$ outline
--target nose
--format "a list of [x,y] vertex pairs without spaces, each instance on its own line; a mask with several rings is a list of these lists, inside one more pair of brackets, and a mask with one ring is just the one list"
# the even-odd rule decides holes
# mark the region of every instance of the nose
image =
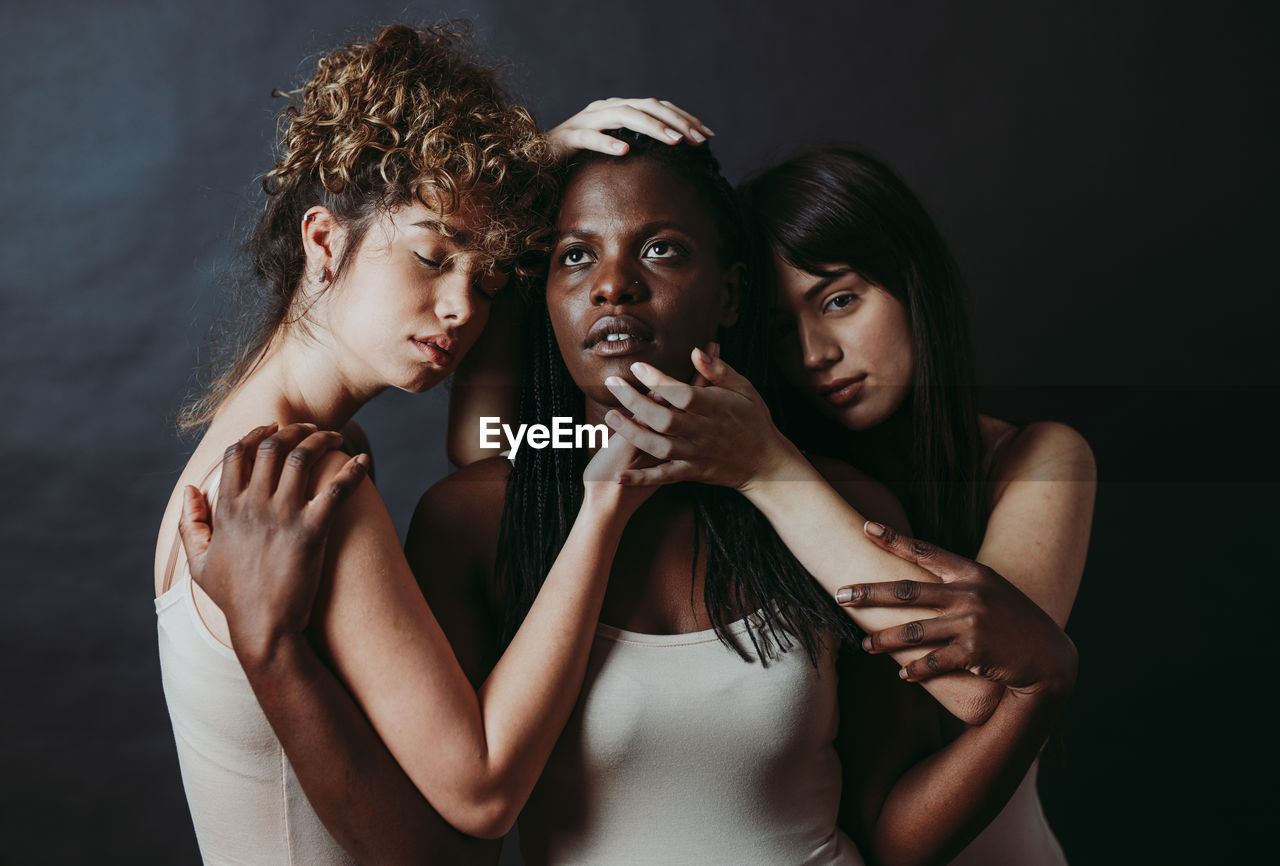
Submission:
[[626,262],[601,260],[594,269],[594,281],[591,287],[592,306],[636,304],[647,298],[649,293],[642,274],[627,266]]
[[475,311],[473,289],[475,278],[470,269],[458,267],[443,275],[438,285],[435,301],[435,314],[442,324],[454,328],[460,327],[472,318]]
[[812,326],[802,321],[797,325],[803,366],[808,370],[820,371],[829,367],[841,359],[842,354],[839,342],[831,337],[824,329]]

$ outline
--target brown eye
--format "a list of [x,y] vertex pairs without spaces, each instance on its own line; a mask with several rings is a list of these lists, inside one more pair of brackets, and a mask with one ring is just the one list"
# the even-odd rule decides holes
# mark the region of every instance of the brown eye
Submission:
[[850,293],[846,293],[835,296],[828,300],[823,311],[835,311],[847,309],[856,299],[856,295]]

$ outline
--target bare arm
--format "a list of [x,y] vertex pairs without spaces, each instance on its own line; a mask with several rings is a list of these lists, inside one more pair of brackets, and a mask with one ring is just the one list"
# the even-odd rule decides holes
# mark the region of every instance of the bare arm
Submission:
[[867,860],[885,866],[904,866],[945,862],[964,848],[1001,810],[1016,789],[1059,718],[1070,690],[1070,682],[1042,683],[1036,691],[1009,691],[987,723],[970,728],[937,752],[938,736],[933,714],[924,694],[898,679],[894,666],[873,655],[854,659],[850,698],[842,698],[842,705],[853,703],[848,725],[843,720],[837,747],[844,765],[846,788],[842,799],[840,824],[854,838]]
[[1042,422],[1026,426],[1009,445],[996,466],[994,505],[976,560],[992,568],[1029,597],[1061,627],[1066,623],[1080,584],[1088,548],[1096,487],[1096,467],[1090,447],[1076,431],[1060,423]]
[[[680,383],[647,365],[637,364],[632,370],[642,382],[666,401],[662,405],[617,378],[609,386],[633,417],[612,410],[606,418],[613,428],[644,451],[664,461],[655,468],[626,473],[627,483],[645,484],[692,480],[735,487],[762,512],[801,564],[832,595],[853,580],[881,582],[919,581],[936,582],[937,577],[880,549],[861,532],[866,519],[774,426],[763,401],[750,383],[721,360],[694,349],[694,365],[710,386]],[[944,708],[968,724],[980,724],[991,714],[1000,698],[999,687],[964,672],[932,679],[924,686]],[[862,630],[871,632],[902,624],[922,612],[887,609],[850,608],[850,615]],[[916,646],[896,650],[893,657],[903,665],[926,654]]]
[[[384,508],[369,483],[362,483],[339,513],[325,559],[329,582],[318,604],[316,625],[337,671],[408,778],[450,824],[473,835],[499,837],[509,829],[538,776],[576,698],[614,550],[626,517],[624,500],[639,500],[615,484],[589,484],[584,507],[525,624],[477,698],[409,571]],[[296,546],[285,532],[283,541],[255,541],[254,532],[281,537],[268,509],[256,507],[242,525],[219,514],[217,542],[248,565],[242,569],[210,568],[204,579],[227,613],[233,641],[252,683],[276,694],[264,701],[264,709],[298,707],[279,727],[302,726],[285,736],[304,740],[319,733],[330,745],[294,767],[322,817],[337,813],[338,828],[379,851],[378,822],[364,822],[360,810],[349,810],[350,778],[364,771],[361,761],[370,749],[365,732],[352,726],[360,710],[332,706],[345,698],[340,688],[329,689],[295,615],[281,615],[280,608],[299,608],[299,585],[308,582],[295,565],[278,568],[260,549],[273,543],[286,552]],[[405,809],[404,786],[381,785],[373,778],[366,793],[378,808]],[[467,526],[452,535],[446,548],[468,545]],[[288,604],[263,602],[263,595],[286,599]]]

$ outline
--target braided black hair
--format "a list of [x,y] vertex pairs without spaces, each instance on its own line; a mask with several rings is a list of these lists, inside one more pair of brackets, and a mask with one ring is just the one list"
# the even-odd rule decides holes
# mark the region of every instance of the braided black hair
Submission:
[[[747,661],[753,660],[727,626],[735,620],[744,618],[755,655],[766,663],[798,639],[815,664],[824,632],[849,641],[861,638],[856,626],[798,562],[761,513],[732,488],[687,483],[696,518],[691,573],[695,570],[703,543],[707,552],[704,600],[707,615],[720,639]],[[582,465],[574,451],[561,449],[522,449],[516,458],[507,485],[496,572],[505,615],[501,640],[504,647],[517,631],[569,533],[583,498]],[[584,166],[602,161],[649,159],[687,182],[711,213],[719,234],[721,263],[726,266],[743,259],[743,226],[736,196],[707,146],[667,145],[628,130],[608,133],[630,144],[625,158],[585,152],[565,168],[564,183]],[[522,423],[550,425],[556,415],[582,420],[585,403],[560,354],[543,294],[531,300],[525,338],[524,379],[520,410]],[[753,287],[762,282],[748,279],[743,287],[738,321],[720,335],[722,357],[759,387],[768,373],[765,299]]]

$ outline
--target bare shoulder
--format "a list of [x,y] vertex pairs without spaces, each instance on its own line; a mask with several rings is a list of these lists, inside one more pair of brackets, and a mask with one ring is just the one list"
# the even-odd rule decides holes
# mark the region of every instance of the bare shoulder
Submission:
[[838,459],[809,454],[808,459],[829,484],[856,510],[865,517],[890,526],[901,532],[910,532],[910,526],[905,511],[896,496],[884,485],[865,473]]
[[439,558],[441,540],[448,540],[451,550],[448,556],[456,562],[477,565],[492,558],[497,546],[510,463],[505,457],[495,457],[479,461],[454,472],[434,484],[421,497],[411,521],[406,542],[406,553],[415,572],[421,576],[425,565]]
[[1009,436],[1009,440],[995,456],[992,466],[991,478],[999,485],[1017,481],[1046,481],[1095,482],[1097,474],[1096,464],[1092,450],[1082,435],[1072,427],[1059,422],[1043,421],[1029,424]]

